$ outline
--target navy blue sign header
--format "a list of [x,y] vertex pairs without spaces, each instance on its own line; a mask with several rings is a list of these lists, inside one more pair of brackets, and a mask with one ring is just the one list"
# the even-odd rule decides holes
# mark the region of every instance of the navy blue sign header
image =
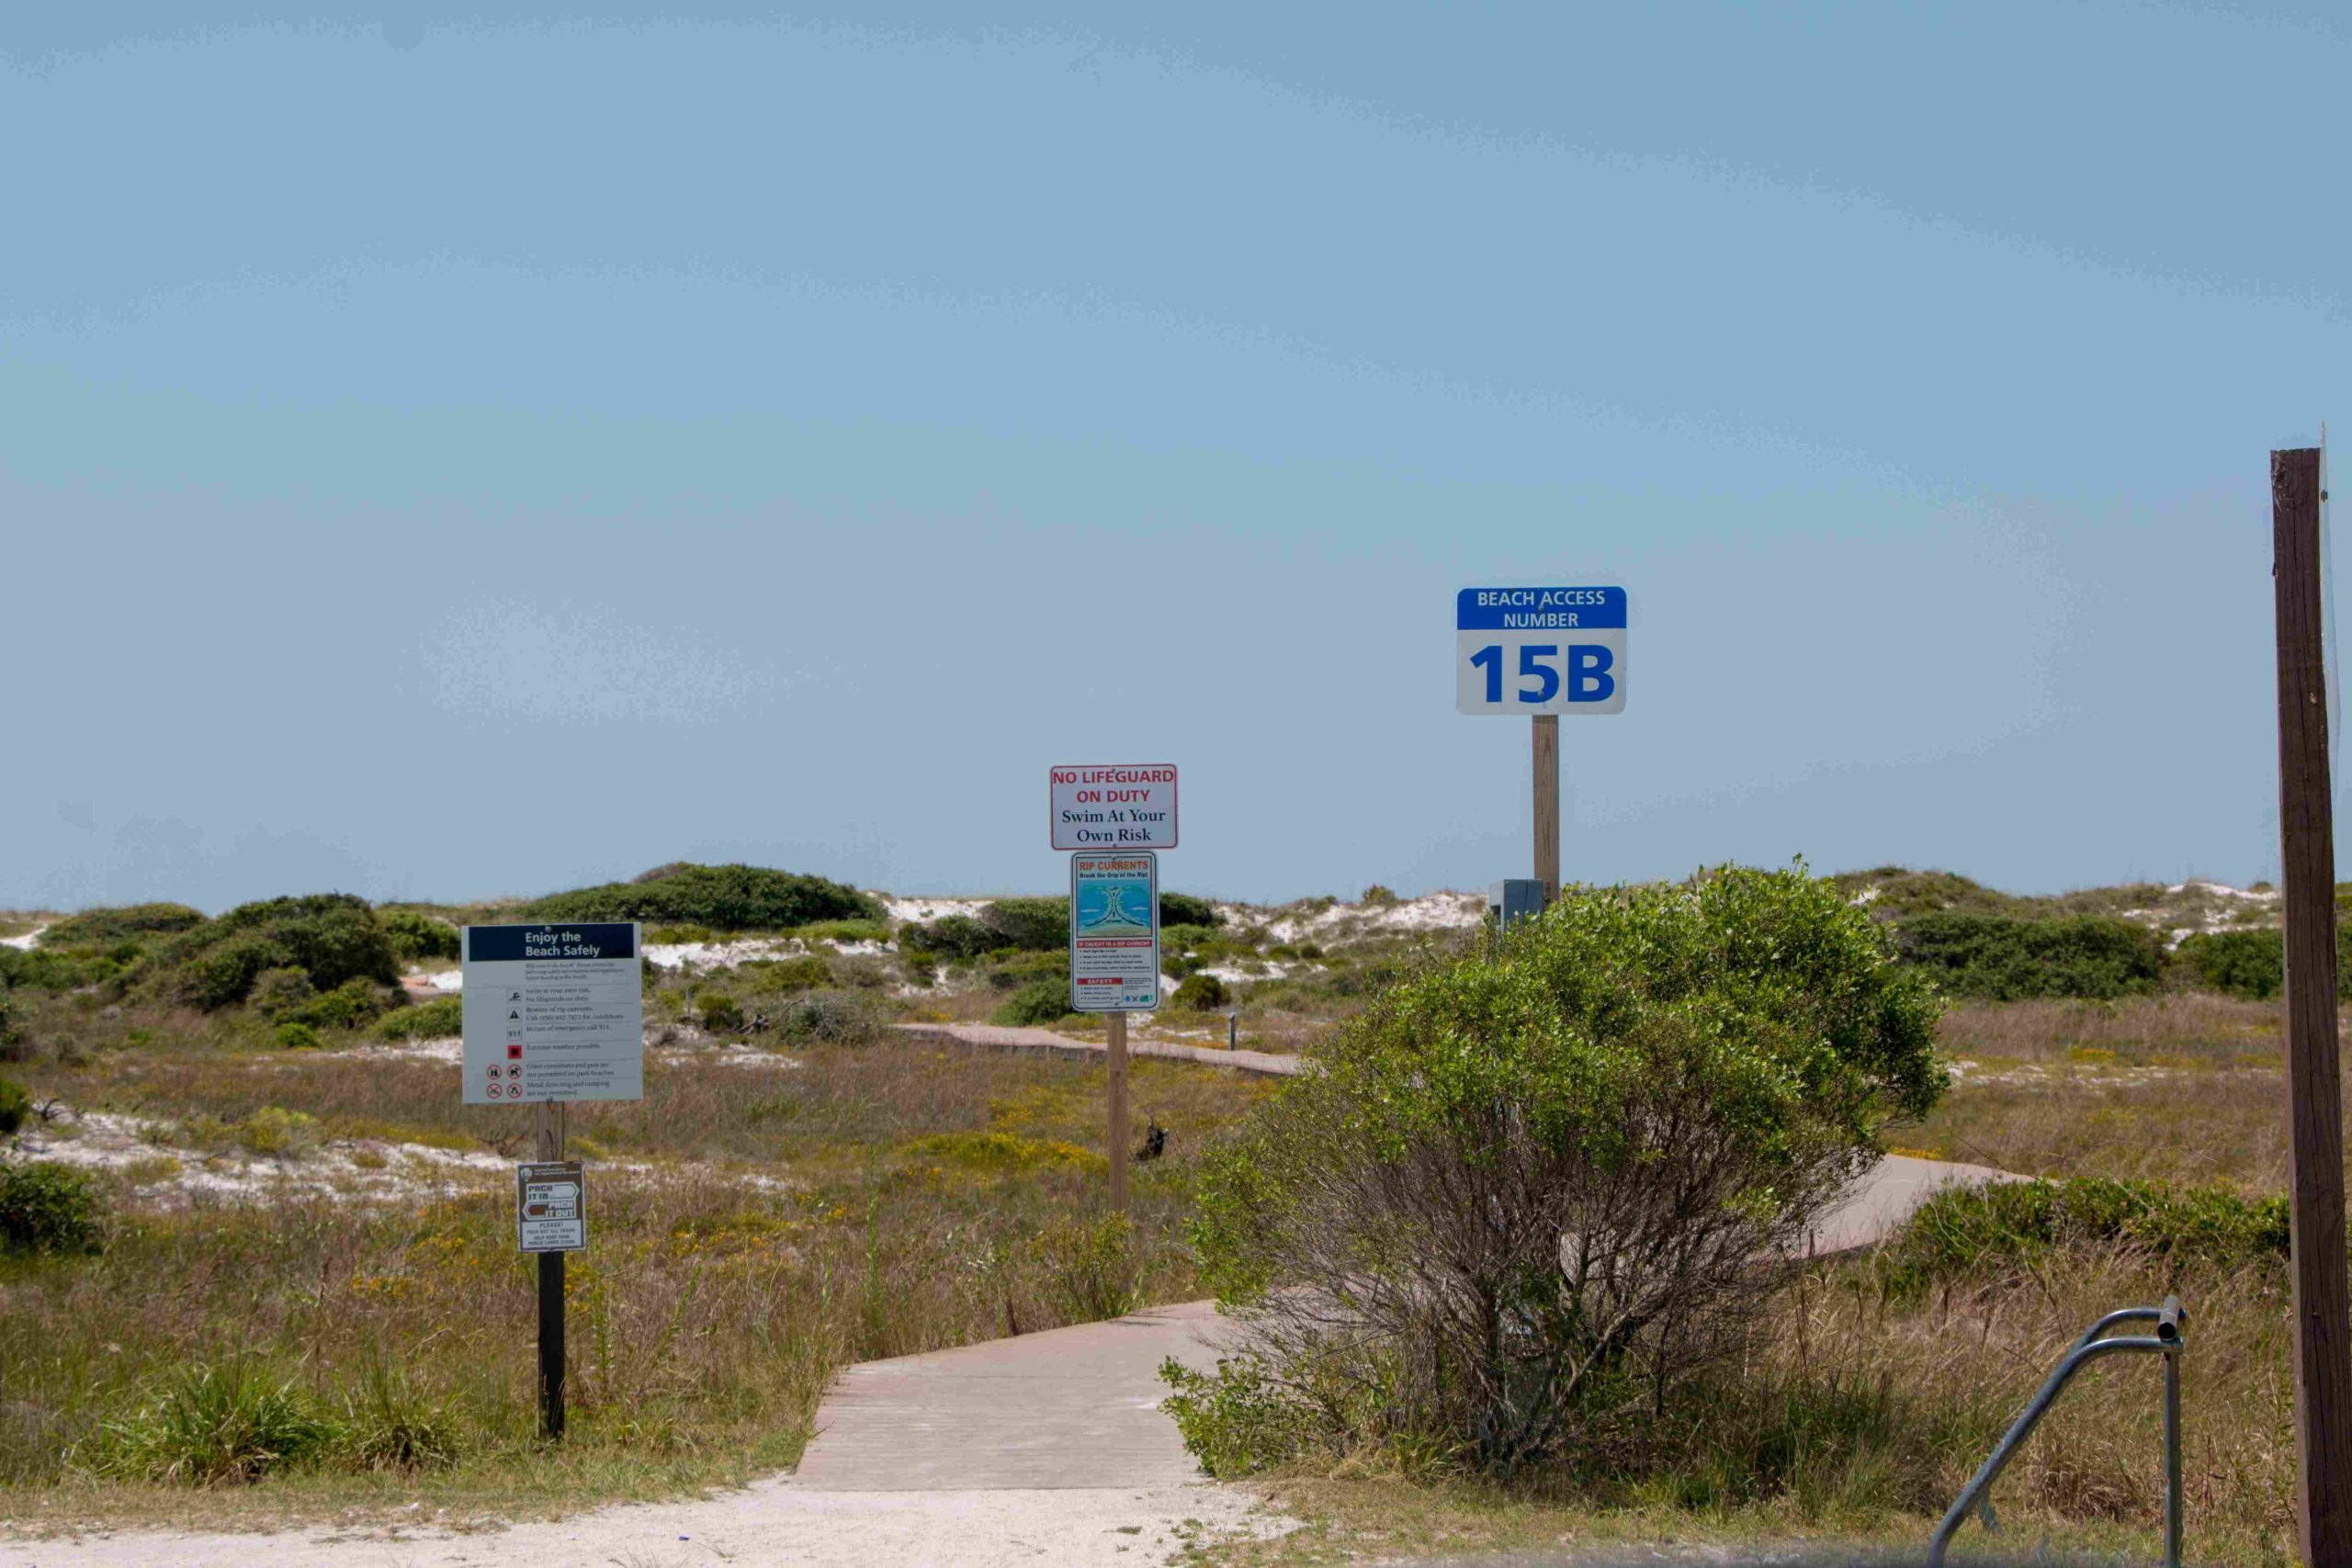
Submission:
[[466,928],[466,957],[471,962],[509,962],[549,960],[628,959],[637,956],[634,926],[628,923],[548,922],[525,925],[471,926]]
[[1457,630],[1481,630],[1623,629],[1627,624],[1627,597],[1621,586],[1590,587],[1502,587],[1462,589],[1457,597]]

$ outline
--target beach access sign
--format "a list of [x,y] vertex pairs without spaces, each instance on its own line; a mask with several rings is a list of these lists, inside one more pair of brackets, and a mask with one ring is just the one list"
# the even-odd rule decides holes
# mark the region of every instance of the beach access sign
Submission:
[[1133,851],[1173,849],[1178,845],[1178,770],[1171,764],[1088,764],[1055,766],[1048,771],[1052,843],[1056,850],[1124,849]]
[[1071,862],[1070,925],[1071,996],[1074,1010],[1084,1013],[1156,1010],[1159,1002],[1159,919],[1156,853],[1145,852],[1075,852]]
[[643,1038],[640,927],[634,923],[552,922],[525,925],[465,927],[462,962],[463,1103],[492,1105],[522,1101],[633,1100],[642,1099]]
[[1624,708],[1627,596],[1623,587],[1499,587],[1462,588],[1457,596],[1457,711],[1472,715],[1616,714]]

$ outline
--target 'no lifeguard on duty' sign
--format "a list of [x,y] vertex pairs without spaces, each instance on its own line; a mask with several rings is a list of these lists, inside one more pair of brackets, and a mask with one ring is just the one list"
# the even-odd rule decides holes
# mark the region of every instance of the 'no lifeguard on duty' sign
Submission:
[[1621,586],[1583,587],[1477,587],[1462,589],[1457,597],[1457,711],[1471,715],[1612,714],[1623,711],[1627,595]]

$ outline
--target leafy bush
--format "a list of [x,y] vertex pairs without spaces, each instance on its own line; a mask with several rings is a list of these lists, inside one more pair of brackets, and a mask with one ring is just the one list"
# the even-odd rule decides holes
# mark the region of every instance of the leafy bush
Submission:
[[59,992],[106,986],[121,979],[134,965],[140,954],[136,948],[109,950],[38,948],[28,951],[0,945],[0,987]]
[[1182,925],[1214,929],[1224,924],[1224,917],[1208,899],[1163,890],[1159,900],[1160,924],[1164,928]]
[[527,906],[519,918],[530,919],[612,920],[700,924],[718,931],[787,928],[836,919],[880,920],[885,915],[877,902],[852,886],[821,877],[739,864],[714,866],[681,863],[646,874],[649,880],[611,884],[555,895]]
[[207,919],[200,911],[177,903],[159,902],[120,907],[93,908],[56,920],[44,929],[40,938],[40,945],[60,948],[77,946],[110,947],[119,943],[176,934],[201,926]]
[[[2200,933],[2186,936],[2176,952],[2176,958],[2193,974],[2198,983],[2212,990],[2265,1000],[2279,994],[2284,985],[2283,938],[2276,930]],[[2345,981],[2339,965],[2339,989]]]
[[460,955],[461,934],[458,928],[444,920],[412,909],[387,909],[378,911],[377,917],[395,954],[404,963],[421,963],[430,960],[457,961]]
[[305,971],[292,964],[265,970],[256,976],[251,986],[248,998],[252,1006],[266,1018],[275,1019],[315,995],[315,989]]
[[25,1034],[17,1017],[9,987],[0,980],[0,1060],[17,1060],[24,1053]]
[[[2211,989],[2259,1000],[2279,996],[2284,987],[2283,935],[2278,930],[2269,929],[2192,934],[2181,941],[2174,959],[2190,972],[2197,983]],[[2336,929],[2338,997],[2352,998],[2352,918],[2339,918]]]
[[1159,1375],[1175,1390],[1160,1405],[1174,1420],[1186,1448],[1214,1479],[1232,1480],[1288,1461],[1299,1454],[1309,1422],[1285,1381],[1274,1374],[1261,1357],[1246,1352],[1238,1358],[1220,1358],[1215,1373],[1198,1373],[1170,1357],[1162,1363]]
[[1945,1085],[1933,1055],[1938,1001],[1918,975],[1896,966],[1882,930],[1822,879],[1731,868],[1679,887],[1575,890],[1498,947],[1408,977],[1333,1037],[1316,1074],[1291,1078],[1204,1162],[1192,1240],[1218,1298],[1243,1315],[1272,1378],[1306,1420],[1340,1419],[1351,1441],[1396,1437],[1503,1472],[1564,1448],[1606,1439],[1738,1337],[1774,1283],[1768,1258],[1789,1255],[1849,1180],[1875,1159],[1884,1122],[1930,1110]]
[[989,906],[978,920],[993,935],[992,948],[1012,948],[1033,951],[1048,951],[1066,947],[1069,940],[1069,912],[1068,897],[1001,898]]
[[1933,913],[1913,916],[1895,928],[1898,951],[1905,963],[1930,976],[1953,995],[2005,1000],[2052,997],[2105,998],[2155,990],[2163,976],[2166,955],[2161,936],[2136,921],[2101,915],[2034,919],[1959,913]]
[[0,1136],[11,1135],[17,1132],[32,1113],[32,1102],[27,1090],[19,1083],[0,1077]]
[[741,1006],[733,998],[726,995],[707,993],[701,1000],[699,1010],[701,1024],[707,1031],[719,1033],[733,1033],[741,1032],[745,1020]]
[[310,1024],[299,1021],[288,1021],[278,1024],[274,1032],[274,1042],[280,1049],[296,1050],[313,1050],[321,1048],[322,1042],[316,1029]]
[[104,1207],[90,1178],[85,1173],[54,1162],[0,1163],[0,1247],[11,1251],[97,1252],[103,1240]]
[[398,1009],[378,1021],[373,1032],[379,1039],[394,1042],[457,1037],[462,1033],[462,998],[455,996],[439,997],[413,1006]]
[[253,1358],[238,1357],[219,1364],[197,1363],[168,1377],[127,1415],[107,1423],[74,1450],[77,1466],[102,1476],[195,1486],[248,1483],[324,1456],[337,1433],[294,1381],[273,1382]]
[[1040,1025],[1054,1022],[1071,1013],[1069,982],[1064,977],[1046,977],[1029,982],[1007,998],[992,1013],[991,1021],[1000,1025],[1021,1026]]
[[1177,987],[1172,996],[1170,1005],[1175,1010],[1207,1011],[1223,1007],[1227,1001],[1227,990],[1216,976],[1204,973],[1194,973],[1183,979]]
[[909,925],[901,931],[900,942],[907,951],[933,954],[951,960],[974,958],[1006,945],[992,930],[978,919],[967,915],[950,914],[928,924]]
[[1376,908],[1393,907],[1400,901],[1397,895],[1391,889],[1383,885],[1374,884],[1366,887],[1360,900],[1361,905],[1369,908]]
[[1067,990],[1069,969],[1068,949],[1057,949],[1053,951],[1020,953],[991,962],[985,972],[986,982],[996,991],[1012,991],[1035,981],[1050,978],[1059,981]]
[[2251,1200],[2222,1187],[2171,1187],[2163,1183],[2096,1178],[2070,1178],[1950,1188],[1928,1201],[1882,1250],[1876,1262],[1893,1294],[1911,1295],[1938,1280],[2030,1267],[2058,1249],[2087,1244],[2120,1245],[2150,1253],[2174,1270],[2194,1264],[2231,1268],[2288,1258],[2290,1244],[2288,1202],[2283,1195]]
[[385,1012],[402,1005],[402,993],[396,987],[382,987],[367,979],[355,979],[281,1010],[283,1020],[322,1030],[347,1030],[362,1027]]
[[401,964],[387,935],[363,899],[334,893],[279,898],[242,906],[169,942],[158,955],[165,988],[176,998],[212,1011],[246,999],[265,971],[288,966],[302,969],[314,988],[325,992],[356,978],[397,986]]

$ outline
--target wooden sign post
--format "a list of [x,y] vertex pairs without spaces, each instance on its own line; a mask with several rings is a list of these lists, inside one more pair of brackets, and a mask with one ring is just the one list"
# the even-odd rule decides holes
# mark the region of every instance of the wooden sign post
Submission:
[[1543,901],[1546,909],[1558,901],[1562,882],[1561,795],[1559,773],[1559,720],[1556,713],[1532,716],[1533,851],[1532,877],[1543,885]]
[[1127,1033],[1127,1015],[1124,1010],[1109,1013],[1107,1020],[1108,1127],[1106,1146],[1110,1154],[1109,1199],[1113,1212],[1123,1214],[1127,1212],[1129,1194],[1128,1150],[1129,1146]]
[[2301,1561],[2314,1568],[2352,1564],[2352,1287],[2348,1287],[2338,1043],[2334,852],[2320,547],[2321,451],[2308,447],[2271,452],[2279,736],[2286,1022],[2290,1134],[2290,1209],[2295,1345],[2294,1412],[2299,1450],[2298,1523]]

